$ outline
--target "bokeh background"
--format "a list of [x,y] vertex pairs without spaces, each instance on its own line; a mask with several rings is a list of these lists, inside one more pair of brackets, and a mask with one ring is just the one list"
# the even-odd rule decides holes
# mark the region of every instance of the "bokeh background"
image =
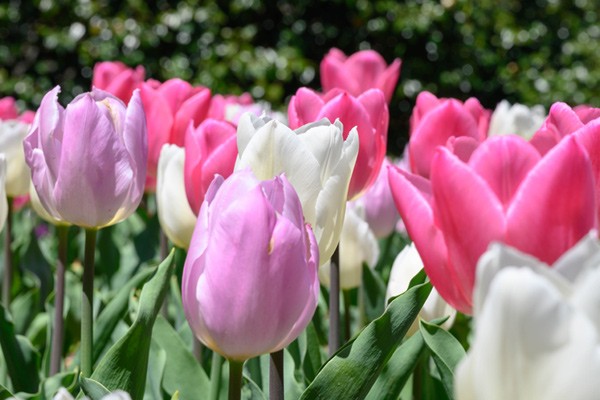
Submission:
[[210,87],[215,93],[251,93],[254,98],[272,102],[275,109],[282,109],[300,85],[319,89],[319,62],[331,47],[338,47],[348,54],[368,47],[379,51],[388,62],[399,56],[403,61],[399,84],[392,103],[389,148],[391,153],[399,154],[408,137],[408,119],[417,94],[422,90],[462,99],[475,95],[487,108],[493,108],[501,99],[549,107],[555,101],[600,105],[600,27],[597,0],[541,0],[523,1],[501,0],[418,0],[396,1],[392,0],[274,1],[242,0],[203,2],[188,0],[173,1],[111,0],[5,0],[0,3],[0,96],[12,95],[18,98],[20,107],[35,109],[46,91],[59,83],[62,87],[62,100],[67,101],[82,91],[89,90],[93,65],[101,60],[120,60],[131,66],[143,64],[149,77],[161,80],[178,77]]

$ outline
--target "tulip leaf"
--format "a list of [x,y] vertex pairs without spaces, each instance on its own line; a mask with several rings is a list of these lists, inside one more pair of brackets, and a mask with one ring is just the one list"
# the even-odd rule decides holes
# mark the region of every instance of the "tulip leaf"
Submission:
[[422,356],[426,348],[423,337],[419,331],[418,331],[402,343],[394,353],[373,386],[366,399],[368,400],[391,399],[397,399],[403,388],[413,372],[419,360]]
[[384,310],[385,306],[386,286],[379,274],[374,270],[370,268],[367,264],[363,263],[362,276],[363,285],[360,289],[360,295],[363,296],[365,314],[368,319],[367,321],[371,321],[381,315]]
[[5,400],[11,398],[15,397],[14,396],[8,389],[1,385],[0,386],[0,400]]
[[167,357],[167,355],[165,351],[159,347],[155,340],[152,340],[150,350],[147,375],[145,392],[144,395],[144,400],[164,399],[163,393],[162,384]]
[[305,330],[306,338],[306,352],[302,364],[305,377],[310,383],[315,377],[322,364],[320,344],[316,330],[312,322],[311,321]]
[[209,393],[210,389],[210,382],[202,366],[198,363],[193,355],[178,334],[168,322],[162,316],[158,316],[152,332],[153,341],[166,353],[166,361],[163,375],[162,384],[163,389],[169,394],[174,394],[177,390],[182,399],[190,399],[197,398],[199,393]]
[[433,359],[438,369],[443,386],[449,399],[453,399],[454,389],[453,391],[454,371],[457,365],[465,355],[465,350],[457,339],[440,326],[420,320],[420,331],[427,346],[431,351]]
[[0,305],[0,343],[8,371],[13,387],[16,392],[21,392],[33,393],[37,392],[40,381],[39,379],[37,361],[37,355],[26,338],[15,334],[15,329],[10,315],[3,306]]
[[61,387],[65,388],[71,393],[78,391],[78,381],[77,372],[65,372],[63,373],[59,373],[48,378],[43,381],[41,385],[41,391],[40,395],[42,399],[52,399]]
[[133,400],[141,400],[144,393],[150,348],[152,336],[150,333],[161,307],[167,291],[170,279],[174,269],[173,256],[173,250],[170,255],[162,262],[153,278],[144,285],[141,292],[137,317],[125,335],[116,343],[112,346],[100,361],[91,378],[101,383],[110,390],[120,389],[128,392]]
[[23,335],[26,331],[29,325],[40,311],[39,302],[40,293],[39,288],[36,287],[18,296],[11,302],[10,307],[11,314],[13,317],[13,322],[16,332]]
[[304,392],[301,399],[360,399],[366,396],[387,362],[401,342],[404,336],[421,309],[431,290],[431,284],[425,283],[410,288],[405,292],[392,300],[383,314],[377,319],[371,322],[357,337],[346,344],[324,365],[314,380]]
[[84,393],[92,400],[100,400],[106,395],[110,394],[110,391],[100,383],[90,378],[86,378],[80,375],[80,386]]

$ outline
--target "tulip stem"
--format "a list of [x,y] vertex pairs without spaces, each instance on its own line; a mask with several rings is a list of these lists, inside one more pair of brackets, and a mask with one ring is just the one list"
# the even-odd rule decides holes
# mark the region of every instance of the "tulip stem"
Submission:
[[269,400],[284,400],[284,355],[283,350],[276,351],[270,354],[270,366],[269,389]]
[[243,371],[243,361],[229,360],[229,391],[228,396],[229,400],[240,400],[241,398],[242,377]]
[[193,344],[193,354],[196,360],[197,360],[199,364],[202,364],[202,352],[203,346],[201,342],[195,337],[194,336],[192,346]]
[[[216,352],[213,352],[212,359],[211,369],[210,384],[210,400],[219,400],[219,392],[222,374],[222,366],[224,358]],[[198,339],[193,339],[196,341]]]
[[[168,256],[169,252],[169,244],[168,239],[166,235],[162,229],[160,229],[159,234],[159,238],[160,260],[164,260]],[[168,322],[168,300],[169,296],[167,292],[163,301],[161,308],[161,314]]]
[[339,300],[340,294],[340,284],[339,261],[339,244],[332,255],[330,266],[330,281],[329,304],[329,356],[331,357],[337,351],[340,346],[340,336],[339,332],[340,324],[340,304]]
[[57,226],[58,244],[58,254],[54,295],[55,304],[54,305],[54,318],[50,366],[50,376],[57,374],[60,370],[62,357],[64,330],[64,322],[63,318],[65,289],[65,270],[67,263],[67,250],[68,226]]
[[7,201],[8,208],[6,221],[4,229],[5,231],[5,235],[4,250],[5,250],[2,294],[2,303],[8,312],[11,300],[11,291],[13,278],[12,251],[11,247],[12,241],[12,223],[13,205],[12,198],[8,196]]
[[342,291],[344,306],[344,335],[345,333],[344,340],[347,341],[350,339],[351,335],[351,309],[350,311],[351,306],[350,291],[348,290],[344,290]]
[[81,347],[80,351],[81,367],[81,371],[84,377],[91,377],[93,368],[92,353],[93,327],[93,287],[94,277],[95,249],[97,229],[85,229],[85,251],[84,262],[83,283],[81,317]]

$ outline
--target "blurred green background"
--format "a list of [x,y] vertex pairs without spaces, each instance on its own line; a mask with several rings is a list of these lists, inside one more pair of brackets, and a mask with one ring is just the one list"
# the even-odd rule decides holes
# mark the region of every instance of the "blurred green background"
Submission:
[[0,96],[12,95],[20,99],[20,107],[36,108],[45,92],[58,83],[63,87],[63,101],[89,89],[94,62],[105,60],[120,60],[131,66],[143,64],[149,77],[162,80],[178,77],[209,87],[219,94],[249,92],[257,99],[265,99],[281,110],[300,85],[319,89],[319,62],[332,46],[349,53],[369,47],[379,51],[389,63],[396,56],[403,60],[400,82],[391,106],[390,152],[398,154],[407,139],[407,123],[415,97],[422,90],[429,90],[438,95],[464,99],[475,95],[487,108],[493,108],[503,97],[512,102],[549,105],[553,102],[600,104],[600,29],[597,0],[534,0],[530,1],[492,0],[411,0],[398,2],[393,0],[273,1],[240,0],[203,2],[189,0],[148,2],[139,0],[4,0],[0,5]]

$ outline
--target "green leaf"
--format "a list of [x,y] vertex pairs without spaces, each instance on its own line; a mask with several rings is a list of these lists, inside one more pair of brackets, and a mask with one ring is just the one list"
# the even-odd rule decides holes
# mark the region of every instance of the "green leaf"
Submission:
[[426,344],[432,352],[432,356],[438,369],[443,386],[449,399],[453,399],[454,390],[453,392],[454,371],[459,362],[465,355],[465,350],[457,339],[441,327],[424,321],[420,321],[420,331]]
[[101,383],[111,391],[119,389],[126,391],[131,395],[132,400],[141,400],[143,397],[147,372],[150,346],[152,337],[150,333],[163,302],[174,267],[173,252],[162,262],[153,278],[143,286],[140,298],[139,309],[136,319],[127,332],[119,341],[112,346],[101,360],[93,373],[91,378]]
[[39,297],[39,288],[32,288],[32,289],[16,297],[10,304],[11,315],[13,316],[13,322],[15,327],[15,331],[20,334],[24,334],[36,315],[36,314],[40,312]]
[[40,395],[42,399],[52,399],[59,389],[62,387],[66,388],[70,393],[75,393],[78,389],[78,379],[76,372],[66,372],[57,374],[44,380],[41,385],[41,391]]
[[318,336],[315,327],[311,321],[305,330],[306,340],[306,351],[302,363],[305,376],[307,383],[311,382],[316,376],[322,365],[321,350]]
[[412,287],[391,302],[382,316],[372,322],[353,340],[344,345],[323,367],[317,376],[302,395],[301,399],[359,399],[365,397],[376,380],[387,361],[396,349],[412,323],[418,314],[431,290],[431,285],[427,283]]
[[364,303],[364,311],[369,322],[379,317],[383,313],[385,306],[386,286],[385,284],[377,272],[363,263],[362,278],[363,285],[360,289],[360,295],[362,296]]
[[425,349],[425,344],[421,333],[418,331],[401,344],[392,356],[373,386],[366,398],[368,400],[393,399],[397,399],[404,386],[410,377]]
[[168,322],[161,316],[159,316],[154,326],[152,333],[153,339],[166,354],[166,361],[162,384],[164,390],[169,394],[174,394],[177,390],[182,399],[190,399],[197,398],[199,393],[209,393],[210,389],[210,382],[204,370],[196,360],[178,334]]
[[100,400],[107,395],[111,392],[104,386],[100,383],[95,380],[90,378],[86,378],[81,374],[79,381],[81,388],[85,394],[93,400]]
[[15,397],[14,396],[8,389],[1,385],[0,386],[0,400],[5,400],[11,398]]
[[15,335],[14,325],[10,316],[6,311],[4,307],[0,305],[0,343],[12,384],[15,392],[24,392],[33,393],[37,392],[40,381],[39,378],[36,354],[27,339],[21,336]]
[[144,400],[154,400],[163,398],[162,381],[167,358],[167,355],[165,351],[159,347],[155,340],[152,340],[150,350],[146,383],[146,386],[144,394]]

